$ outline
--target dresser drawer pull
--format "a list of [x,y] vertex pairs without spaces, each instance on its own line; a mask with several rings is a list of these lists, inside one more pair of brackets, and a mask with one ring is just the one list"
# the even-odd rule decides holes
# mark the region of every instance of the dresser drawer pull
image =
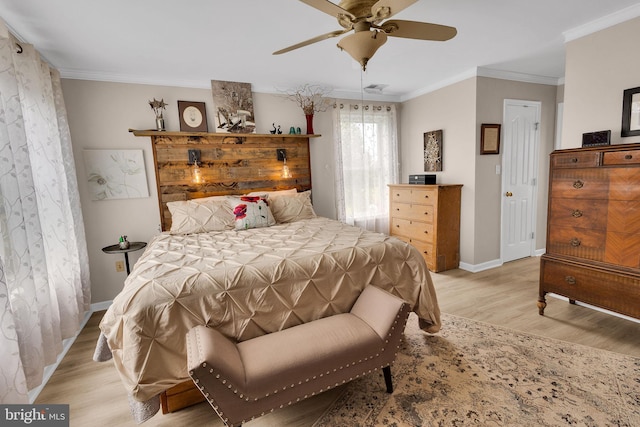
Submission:
[[627,160],[631,160],[633,156],[628,154],[624,156],[624,159]]
[[396,211],[400,211],[400,208],[396,208]]
[[428,215],[428,212],[424,212],[424,215]]
[[576,163],[578,162],[578,158],[574,158],[576,157],[572,158],[571,158],[570,162],[572,163]]
[[573,185],[574,188],[579,189],[583,187],[584,185],[584,183],[580,180],[578,180],[574,182]]
[[400,225],[398,224],[395,226],[398,228],[400,228]]
[[565,279],[566,282],[571,285],[575,285],[576,284],[576,280],[574,276],[566,276]]
[[577,247],[581,245],[581,241],[577,238],[573,238],[570,243],[572,247]]
[[428,255],[428,251],[424,250],[426,251],[423,251],[423,254]]
[[429,198],[429,195],[425,195],[424,198],[427,199]]
[[578,218],[583,216],[583,212],[578,209],[577,209],[573,211],[572,215],[574,218]]
[[424,234],[428,234],[428,231],[426,230],[425,229]]

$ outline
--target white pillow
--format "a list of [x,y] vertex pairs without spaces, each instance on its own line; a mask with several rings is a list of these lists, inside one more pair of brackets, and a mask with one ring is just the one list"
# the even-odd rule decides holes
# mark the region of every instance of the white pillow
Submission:
[[292,195],[279,195],[275,197],[269,195],[269,204],[273,215],[277,223],[286,223],[293,222],[298,220],[315,218],[316,216],[311,201],[311,191],[310,190]]
[[168,202],[167,205],[172,217],[171,234],[188,234],[215,231],[220,231],[233,229],[234,225],[234,217],[225,197],[214,196],[214,197],[181,201]]
[[238,230],[271,226],[277,224],[271,212],[267,199],[264,195],[248,196],[237,197],[229,196],[227,198],[231,211],[235,217],[235,229]]
[[257,191],[251,192],[246,195],[250,196],[262,196],[271,197],[283,195],[293,195],[297,194],[297,190],[296,188],[292,188],[292,189],[283,190],[269,191]]

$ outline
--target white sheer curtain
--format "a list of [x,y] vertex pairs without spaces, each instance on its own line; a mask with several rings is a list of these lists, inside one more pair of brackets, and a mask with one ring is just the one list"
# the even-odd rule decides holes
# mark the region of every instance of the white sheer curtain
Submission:
[[62,348],[62,340],[74,336],[90,304],[90,286],[87,251],[73,156],[65,108],[61,90],[59,74],[42,61],[33,46],[17,42],[0,20],[0,403],[29,403],[28,391],[41,384],[45,366],[55,362]]
[[387,185],[398,183],[399,168],[398,163],[397,122],[395,105],[347,104],[336,104],[334,111],[334,129],[336,168],[336,194],[339,220],[369,230],[388,234],[389,226],[389,191]]

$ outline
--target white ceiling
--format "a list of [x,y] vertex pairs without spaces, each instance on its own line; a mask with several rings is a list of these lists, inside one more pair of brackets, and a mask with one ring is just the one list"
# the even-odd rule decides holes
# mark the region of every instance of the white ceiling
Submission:
[[385,84],[383,96],[365,97],[401,101],[476,74],[555,84],[562,81],[564,74],[564,42],[640,15],[640,2],[636,0],[420,0],[393,18],[436,23],[457,27],[459,35],[447,42],[432,42],[390,37],[370,61],[365,74],[349,55],[335,47],[339,38],[333,38],[278,56],[272,52],[304,40],[341,28],[332,17],[295,0],[182,0],[0,0],[0,16],[19,38],[34,45],[46,60],[59,70],[63,78],[70,78],[208,88],[211,80],[250,82],[254,91],[271,93],[289,89],[306,83],[323,85],[333,90],[336,97],[360,98],[362,85]]

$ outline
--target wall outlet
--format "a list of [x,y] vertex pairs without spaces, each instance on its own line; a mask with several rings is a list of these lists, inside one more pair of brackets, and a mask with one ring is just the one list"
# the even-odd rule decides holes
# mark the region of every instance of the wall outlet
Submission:
[[125,270],[124,261],[116,261],[115,266],[117,272],[122,272]]

